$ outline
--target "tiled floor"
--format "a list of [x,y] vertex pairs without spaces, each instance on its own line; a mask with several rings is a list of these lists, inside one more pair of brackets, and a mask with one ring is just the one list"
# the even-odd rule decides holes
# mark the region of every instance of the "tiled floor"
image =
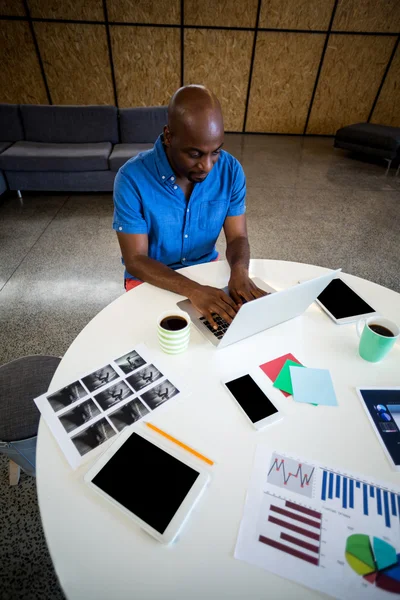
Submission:
[[[254,136],[229,135],[225,147],[240,160],[247,176],[248,191],[247,214],[252,257],[299,261],[335,268],[372,280],[400,292],[400,176],[394,178],[394,170],[386,177],[384,164],[360,161],[332,147],[332,139],[277,136]],[[97,312],[123,292],[122,281],[123,274],[116,237],[111,228],[112,194],[57,194],[51,195],[25,194],[22,206],[15,195],[10,195],[0,206],[0,363],[31,353],[62,355],[79,332]],[[27,539],[19,534],[18,518],[22,518],[24,525],[39,542],[32,549],[32,562],[47,565],[45,571],[36,574],[42,590],[40,600],[58,600],[61,596],[55,590],[56,583],[49,567],[39,521],[32,518],[32,511],[37,515],[35,489],[24,478],[12,494],[13,501],[0,516],[0,530],[4,530],[1,519],[16,520],[8,535],[15,535],[13,550],[7,554],[9,572],[13,574]],[[28,579],[21,570],[17,581],[8,580],[9,598],[32,598]],[[32,505],[25,521],[17,509],[22,499]],[[0,492],[7,484],[4,460],[0,461]],[[217,246],[224,253],[223,235]]]

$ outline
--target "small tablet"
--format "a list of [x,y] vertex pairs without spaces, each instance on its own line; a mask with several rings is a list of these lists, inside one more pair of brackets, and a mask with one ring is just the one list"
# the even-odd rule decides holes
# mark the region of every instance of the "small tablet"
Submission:
[[167,544],[173,541],[209,481],[209,474],[173,450],[166,447],[151,435],[142,432],[126,430],[92,467],[85,476],[85,482],[100,495],[132,519],[143,529],[159,541]]
[[377,314],[375,310],[365,300],[340,278],[337,278],[332,280],[324,290],[318,297],[316,301],[327,314],[338,324],[343,324],[355,322],[362,318],[370,317]]

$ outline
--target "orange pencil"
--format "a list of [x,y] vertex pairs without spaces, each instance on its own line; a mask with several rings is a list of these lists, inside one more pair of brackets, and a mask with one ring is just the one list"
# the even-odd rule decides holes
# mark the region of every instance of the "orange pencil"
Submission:
[[198,458],[206,462],[208,464],[213,466],[214,462],[187,445],[157,427],[150,422],[146,422],[146,425],[151,429],[158,433],[179,446],[192,454]]

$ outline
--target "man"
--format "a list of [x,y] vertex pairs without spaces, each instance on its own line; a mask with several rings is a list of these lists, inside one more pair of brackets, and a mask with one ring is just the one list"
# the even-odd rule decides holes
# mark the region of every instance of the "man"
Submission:
[[[117,173],[114,190],[115,209],[113,227],[116,231],[126,269],[125,287],[128,291],[143,281],[187,297],[205,318],[217,329],[212,314],[218,314],[230,323],[244,300],[248,301],[266,294],[252,283],[248,274],[250,252],[247,235],[245,212],[246,185],[242,167],[234,157],[222,150],[224,135],[223,119],[220,104],[215,95],[202,86],[190,85],[179,89],[173,96],[168,108],[168,124],[152,149],[128,161]],[[231,269],[228,295],[219,289],[194,282],[174,270],[182,267],[216,260],[219,256],[214,246],[223,226],[227,244],[226,257]]]

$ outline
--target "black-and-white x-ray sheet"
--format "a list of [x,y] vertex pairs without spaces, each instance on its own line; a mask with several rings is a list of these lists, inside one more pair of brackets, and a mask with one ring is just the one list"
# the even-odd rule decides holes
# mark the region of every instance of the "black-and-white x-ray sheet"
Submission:
[[35,399],[35,403],[56,439],[70,465],[74,470],[78,467],[101,446],[112,439],[126,427],[130,426],[149,414],[159,406],[167,404],[172,399],[182,394],[185,386],[180,378],[166,372],[158,360],[154,361],[147,347],[140,343],[136,347],[105,364],[75,378],[71,383],[67,383],[59,389],[43,395]]

